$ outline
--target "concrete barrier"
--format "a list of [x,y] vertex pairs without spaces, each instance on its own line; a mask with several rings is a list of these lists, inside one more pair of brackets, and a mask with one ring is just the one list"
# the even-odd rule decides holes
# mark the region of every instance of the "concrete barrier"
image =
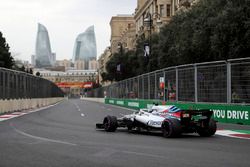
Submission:
[[64,99],[65,98],[58,97],[60,98],[45,98],[27,99],[16,99],[4,100],[0,100],[0,114],[6,113],[9,112],[20,111],[29,109],[33,109],[37,108],[54,104]]
[[105,102],[105,98],[91,98],[85,97],[81,97],[81,100],[92,101],[96,102],[103,103]]

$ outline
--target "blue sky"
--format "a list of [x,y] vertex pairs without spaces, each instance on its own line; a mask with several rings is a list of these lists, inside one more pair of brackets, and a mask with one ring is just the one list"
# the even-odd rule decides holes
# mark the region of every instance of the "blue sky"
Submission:
[[132,14],[136,8],[137,0],[60,0],[62,1],[54,0],[7,0],[2,2],[1,1],[0,12],[0,30],[6,39],[12,53],[15,58],[30,61],[31,55],[34,54],[37,29],[37,23],[40,23],[47,27],[49,33],[52,51],[56,53],[59,60],[72,58],[74,42],[77,35],[85,31],[89,26],[94,25],[96,34],[97,46],[97,56],[99,56],[110,43],[110,27],[109,23],[112,16],[119,14]]

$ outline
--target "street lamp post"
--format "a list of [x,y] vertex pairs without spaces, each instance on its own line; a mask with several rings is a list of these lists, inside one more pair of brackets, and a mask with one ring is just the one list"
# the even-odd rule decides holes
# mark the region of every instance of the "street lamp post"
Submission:
[[[122,62],[119,62],[116,67],[116,71],[118,75],[119,79],[119,81],[122,74]],[[119,52],[120,56],[123,56],[123,47],[121,42],[119,42],[118,45]]]
[[151,55],[151,40],[152,28],[154,27],[153,25],[153,21],[152,17],[156,16],[155,17],[157,18],[156,23],[158,27],[162,24],[162,21],[160,19],[160,14],[156,13],[150,14],[152,13],[148,12],[145,19],[144,20],[144,26],[147,27],[148,33],[148,44],[146,44],[144,45],[145,55],[146,53],[148,57],[149,56]]
[[123,54],[123,47],[121,42],[119,42],[117,48],[118,48],[121,55]]

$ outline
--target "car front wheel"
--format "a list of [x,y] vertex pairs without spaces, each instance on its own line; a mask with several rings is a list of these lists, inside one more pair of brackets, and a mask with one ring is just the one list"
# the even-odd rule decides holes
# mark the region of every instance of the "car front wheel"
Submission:
[[117,118],[114,116],[106,116],[103,121],[104,129],[108,132],[112,132],[116,131],[117,127]]

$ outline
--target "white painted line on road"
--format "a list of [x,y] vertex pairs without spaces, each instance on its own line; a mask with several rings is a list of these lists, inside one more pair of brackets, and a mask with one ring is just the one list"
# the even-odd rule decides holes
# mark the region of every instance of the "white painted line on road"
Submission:
[[18,133],[24,136],[39,140],[44,141],[51,142],[55,143],[69,145],[74,146],[78,145],[77,144],[66,142],[58,140],[57,140],[46,138],[41,137],[32,135],[24,132],[15,128],[13,124],[10,123],[10,126]]
[[157,158],[161,158],[165,159],[167,157],[165,156],[157,155],[153,154],[150,154],[138,152],[128,151],[124,151],[113,149],[105,149],[95,154],[94,155],[94,156],[99,157],[109,157],[113,155],[114,154],[124,153],[125,154],[133,154],[139,156],[144,156]]
[[80,107],[75,103],[73,103],[79,112],[81,111]]
[[106,149],[104,150],[99,152],[94,155],[94,156],[99,157],[108,157],[118,152],[116,151],[118,150],[110,149]]
[[234,138],[245,139],[249,140],[250,139],[248,135],[248,137],[246,137],[235,136],[235,134],[242,135],[244,135],[244,133],[237,132],[230,130],[217,130],[216,133],[216,135],[224,136]]

